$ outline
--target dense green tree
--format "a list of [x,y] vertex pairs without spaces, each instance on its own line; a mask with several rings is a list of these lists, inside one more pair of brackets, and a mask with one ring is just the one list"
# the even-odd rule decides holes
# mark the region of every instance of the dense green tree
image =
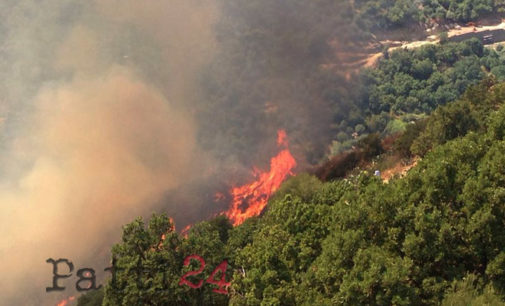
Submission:
[[411,122],[411,123],[407,125],[405,132],[401,134],[401,136],[395,141],[394,146],[394,150],[399,153],[401,157],[412,157],[413,154],[411,150],[411,147],[413,143],[418,137],[422,131],[426,130],[427,120],[423,119],[415,122]]
[[165,301],[174,301],[172,303],[189,304],[189,299],[182,294],[186,291],[178,284],[184,256],[180,251],[181,240],[167,216],[153,216],[146,228],[141,218],[140,218],[124,227],[123,232],[122,242],[112,248],[113,265],[115,270],[112,279],[107,285],[105,291],[104,305],[160,305]]
[[[325,185],[316,188],[316,195],[311,195],[304,201],[287,195],[284,200],[271,203],[271,210],[260,220],[262,224],[254,235],[253,242],[246,247],[240,256],[245,267],[248,263],[252,268],[251,275],[240,276],[234,284],[239,295],[231,299],[238,304],[249,304],[271,303],[280,305],[292,303],[301,304],[313,302],[320,304],[426,304],[455,303],[461,299],[476,303],[482,302],[501,303],[504,271],[503,241],[505,233],[501,187],[505,182],[503,174],[505,147],[494,139],[501,139],[504,128],[502,119],[503,106],[496,114],[492,109],[505,100],[502,86],[485,83],[470,90],[464,96],[464,102],[453,103],[436,112],[426,121],[436,126],[446,121],[455,123],[464,111],[488,123],[468,128],[463,117],[461,125],[450,126],[438,136],[447,138],[435,146],[406,178],[393,181],[386,185],[366,173],[346,181],[340,181],[336,190],[336,196],[329,200]],[[312,237],[321,247],[305,265],[292,265],[298,257],[288,251],[294,237],[314,233],[315,225],[288,227],[291,211],[305,210],[310,201],[328,211],[327,232]],[[452,283],[464,278],[469,273],[475,273],[483,285],[469,293]],[[290,211],[282,210],[283,205],[290,206]],[[298,217],[296,221],[312,220]],[[256,259],[269,253],[268,258]]]
[[441,23],[451,21],[465,22],[483,17],[492,13],[503,11],[505,6],[502,0],[446,0],[442,1],[432,0],[406,1],[376,0],[360,0],[354,2],[355,8],[357,12],[357,19],[360,25],[372,30],[392,28],[414,24],[418,22],[429,22],[434,19]]
[[94,290],[80,296],[77,300],[77,306],[101,306],[104,298],[104,291],[103,287],[97,290]]
[[455,281],[447,292],[445,297],[442,302],[442,306],[452,306],[461,305],[478,306],[482,305],[499,306],[505,305],[505,303],[490,285],[482,289],[482,279],[475,275],[469,274],[459,281]]
[[[364,71],[360,81],[367,85],[363,89],[368,93],[362,96],[360,104],[366,109],[365,113],[376,114],[383,112],[392,112],[399,115],[406,113],[420,112],[429,113],[438,106],[454,100],[460,96],[469,86],[478,82],[486,76],[481,66],[488,70],[495,69],[504,63],[504,59],[499,56],[495,51],[484,49],[482,44],[477,38],[459,43],[449,43],[445,45],[432,45],[424,46],[414,50],[397,50],[393,52],[389,59],[382,59],[376,69]],[[369,125],[371,131],[383,132],[376,127]]]
[[458,103],[449,104],[448,106],[437,109],[428,120],[426,124],[427,128],[421,134],[412,144],[412,152],[422,156],[435,145],[443,143],[447,141],[465,135],[468,131],[479,129],[479,124],[472,111],[472,107],[470,103],[466,101],[462,101]]
[[[153,216],[146,228],[140,218],[125,227],[122,242],[114,247],[112,254],[119,270],[105,288],[104,305],[150,304],[155,305],[294,305],[316,304],[320,305],[359,304],[382,305],[478,305],[483,304],[502,305],[505,295],[505,173],[505,84],[498,84],[491,78],[468,90],[460,100],[439,108],[422,124],[413,124],[405,142],[410,143],[415,136],[431,143],[422,160],[403,178],[392,179],[386,184],[380,178],[363,171],[345,178],[323,183],[309,174],[299,175],[288,180],[271,199],[265,213],[234,228],[224,216],[193,225],[186,239],[175,233],[169,219],[164,216]],[[195,261],[184,267],[184,257],[196,253],[205,259],[206,265],[201,274],[189,277],[192,282],[205,281],[220,262],[227,258],[229,265],[226,274],[218,273],[217,279],[223,276],[231,282],[228,296],[215,293],[216,285],[209,283],[197,290],[178,285],[181,275],[190,270],[197,270],[199,263]],[[151,269],[138,277],[138,266]],[[82,300],[95,298],[90,293]]]
[[[173,223],[164,215],[153,215],[146,227],[140,218],[125,226],[123,232],[122,242],[114,246],[112,250],[113,265],[115,270],[111,279],[105,289],[104,305],[221,305],[226,304],[228,299],[226,295],[214,293],[213,289],[225,289],[207,282],[213,271],[227,258],[225,245],[228,240],[228,231],[232,228],[227,218],[219,217],[209,221],[200,223],[192,227],[186,239],[182,238],[174,230]],[[194,284],[202,283],[201,288],[195,289],[179,283],[183,275],[189,271],[196,271],[202,266],[198,260],[189,260],[185,266],[185,259],[189,256],[194,254],[198,255],[204,259],[205,268],[196,276],[188,276],[187,280]],[[224,275],[220,272],[214,275],[215,281],[220,279]],[[233,273],[228,268],[226,276],[228,281]]]

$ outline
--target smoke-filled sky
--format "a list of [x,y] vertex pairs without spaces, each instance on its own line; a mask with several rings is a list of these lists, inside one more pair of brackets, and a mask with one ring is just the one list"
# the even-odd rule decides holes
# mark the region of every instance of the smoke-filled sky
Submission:
[[[181,0],[143,2],[134,0],[108,1],[3,1],[0,5],[0,92],[1,142],[0,227],[0,272],[0,305],[29,305],[52,304],[63,296],[71,295],[71,289],[61,294],[44,292],[51,284],[51,265],[45,262],[47,258],[70,258],[78,268],[89,267],[101,272],[106,266],[107,246],[119,237],[121,226],[137,216],[151,213],[164,194],[187,183],[197,168],[204,169],[207,157],[198,147],[196,140],[197,126],[190,107],[199,94],[195,84],[199,71],[216,50],[212,28],[217,12],[209,1]],[[60,282],[70,289],[74,287],[76,278]]]
[[[72,294],[77,277],[59,282],[68,288],[64,293],[45,293],[52,280],[52,266],[45,262],[47,258],[69,258],[77,268],[90,267],[100,272],[107,266],[110,246],[119,238],[121,227],[138,216],[148,216],[154,212],[166,212],[182,224],[211,216],[223,207],[212,207],[213,192],[230,187],[230,177],[245,180],[252,164],[264,169],[275,152],[276,129],[286,128],[298,155],[310,161],[315,146],[324,144],[332,115],[317,87],[305,80],[318,77],[304,73],[309,65],[325,56],[328,38],[322,28],[335,30],[334,23],[318,23],[300,9],[284,1],[250,6],[247,1],[229,2],[226,6],[210,0],[101,0],[87,1],[53,0],[3,0],[0,5],[0,225],[2,236],[0,240],[0,305],[54,305],[55,301]],[[271,26],[271,33],[253,33],[245,37],[236,34],[256,24]],[[312,35],[312,28],[317,29],[318,41],[299,43]],[[230,17],[244,21],[245,26],[233,24]]]

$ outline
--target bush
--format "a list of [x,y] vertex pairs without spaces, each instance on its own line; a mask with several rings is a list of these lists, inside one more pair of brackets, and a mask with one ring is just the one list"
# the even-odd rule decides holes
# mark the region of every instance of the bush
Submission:
[[395,152],[399,153],[401,157],[407,158],[412,156],[411,147],[414,141],[426,127],[426,119],[422,119],[417,121],[414,123],[407,125],[405,132],[398,138],[394,144],[393,148]]
[[343,132],[339,132],[336,137],[339,142],[344,142],[349,139],[349,137],[347,133]]
[[364,138],[359,141],[358,144],[358,148],[360,148],[362,154],[364,159],[369,159],[376,156],[380,154],[384,151],[382,146],[381,144],[381,140],[379,134],[375,133],[368,135]]

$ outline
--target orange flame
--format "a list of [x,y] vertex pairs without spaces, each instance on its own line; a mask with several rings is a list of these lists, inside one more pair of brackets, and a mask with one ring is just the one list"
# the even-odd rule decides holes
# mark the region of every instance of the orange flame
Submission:
[[260,214],[266,206],[271,195],[277,190],[288,175],[292,175],[291,170],[296,166],[296,162],[289,150],[286,132],[280,129],[278,132],[277,145],[286,147],[276,156],[271,159],[269,172],[262,172],[255,169],[254,173],[257,177],[256,181],[239,187],[232,188],[230,192],[233,198],[230,209],[224,213],[235,226],[239,225],[249,218]]
[[182,229],[181,234],[186,238],[187,238],[189,230],[191,229],[192,225],[193,224],[190,224],[188,225]]
[[61,301],[56,305],[58,306],[67,306],[70,301],[74,301],[75,300],[75,296],[72,296],[67,299],[65,299]]
[[174,231],[175,231],[175,223],[173,218],[171,217],[169,217],[169,220],[171,224],[171,226],[169,230],[169,232]]
[[284,130],[280,130],[278,131],[278,135],[277,142],[278,146],[283,146],[288,147],[287,135],[285,131]]
[[[168,217],[170,222],[171,226],[168,230],[167,232],[169,233],[170,232],[175,231],[175,225],[174,221],[172,217]],[[163,233],[161,236],[161,241],[164,241],[166,238],[166,233]]]

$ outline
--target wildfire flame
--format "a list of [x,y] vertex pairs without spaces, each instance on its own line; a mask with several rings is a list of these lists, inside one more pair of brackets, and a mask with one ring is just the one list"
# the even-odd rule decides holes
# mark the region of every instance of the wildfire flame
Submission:
[[187,238],[189,230],[191,229],[192,225],[193,224],[190,224],[186,226],[186,228],[185,226],[181,232],[182,235],[186,238]]
[[277,155],[270,160],[270,172],[262,172],[256,169],[253,172],[257,178],[254,182],[239,187],[235,187],[231,189],[230,193],[233,198],[230,209],[224,213],[230,220],[234,226],[239,225],[249,218],[260,214],[266,206],[271,195],[279,188],[282,183],[288,176],[294,174],[290,171],[296,166],[296,162],[289,150],[286,132],[283,129],[278,131],[277,143],[279,147],[285,147]]
[[[169,232],[175,231],[175,225],[174,221],[172,217],[169,217],[170,223],[171,223],[171,227],[168,229],[168,233]],[[164,241],[166,238],[166,233],[163,233],[161,236],[161,241]]]
[[67,306],[70,301],[74,301],[75,300],[75,296],[72,296],[67,299],[65,299],[61,301],[56,305],[58,306]]

